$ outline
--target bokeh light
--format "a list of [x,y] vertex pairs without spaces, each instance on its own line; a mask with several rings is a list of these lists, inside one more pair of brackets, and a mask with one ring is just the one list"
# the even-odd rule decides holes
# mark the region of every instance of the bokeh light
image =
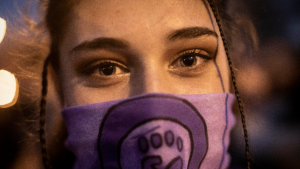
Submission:
[[0,108],[5,108],[13,106],[16,102],[18,97],[19,89],[18,83],[14,75],[11,73],[5,70],[0,70]]
[[0,18],[0,44],[3,39],[6,31],[6,23],[4,19]]

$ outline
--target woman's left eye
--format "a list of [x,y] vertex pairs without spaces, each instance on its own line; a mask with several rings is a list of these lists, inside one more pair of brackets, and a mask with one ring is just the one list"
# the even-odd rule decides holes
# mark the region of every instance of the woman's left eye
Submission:
[[202,51],[203,50],[198,49],[194,49],[192,50],[188,50],[178,54],[179,56],[172,62],[170,67],[174,69],[179,68],[188,68],[197,67],[201,65],[206,61],[211,59],[213,58],[209,56]]

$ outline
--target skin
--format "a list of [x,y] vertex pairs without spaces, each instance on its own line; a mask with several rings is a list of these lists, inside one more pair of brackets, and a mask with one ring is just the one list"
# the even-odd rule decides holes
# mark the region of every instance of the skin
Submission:
[[[60,45],[60,78],[65,107],[102,102],[126,98],[145,93],[201,94],[229,92],[229,76],[228,65],[223,45],[214,19],[211,20],[207,9],[201,0],[153,0],[149,1],[139,0],[126,1],[122,0],[85,0],[73,8],[70,19]],[[107,77],[101,69],[108,64],[115,68],[115,72]],[[183,58],[190,57],[195,58],[191,67],[184,64]],[[220,74],[216,71],[218,65]],[[223,91],[222,82],[224,86]]]

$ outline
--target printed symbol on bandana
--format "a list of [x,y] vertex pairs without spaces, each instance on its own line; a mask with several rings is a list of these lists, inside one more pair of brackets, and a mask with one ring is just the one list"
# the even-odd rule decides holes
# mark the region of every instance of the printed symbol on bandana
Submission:
[[111,107],[108,111],[101,124],[99,129],[98,146],[98,150],[101,169],[190,169],[200,168],[203,160],[206,155],[208,148],[208,142],[206,124],[200,113],[188,102],[179,98],[173,97],[168,97],[156,95],[150,95],[142,98],[127,100]]
[[[174,134],[173,132],[169,130],[165,133],[165,137],[163,138],[159,133],[155,133],[150,136],[150,145],[155,149],[161,148],[163,146],[163,142],[164,140],[166,145],[170,148],[177,148],[178,152],[181,152],[183,148],[183,142],[181,137],[177,137],[176,141],[175,146],[173,146],[175,141]],[[141,162],[141,165],[143,169],[153,168],[153,166],[159,166],[163,163],[162,158],[161,156],[155,155],[149,155],[147,154],[148,155],[144,157]],[[170,169],[182,169],[183,165],[183,161],[181,156],[176,156],[166,165],[168,166],[163,166],[163,168]],[[148,141],[146,137],[143,136],[138,139],[138,143],[140,151],[146,154],[149,149],[149,145]]]
[[155,168],[160,169],[178,169],[187,168],[187,163],[190,157],[191,151],[190,144],[191,146],[191,140],[188,131],[184,127],[177,123],[169,120],[154,120],[146,123],[136,128],[126,137],[121,145],[121,165],[123,169],[138,168],[147,169],[151,169]]

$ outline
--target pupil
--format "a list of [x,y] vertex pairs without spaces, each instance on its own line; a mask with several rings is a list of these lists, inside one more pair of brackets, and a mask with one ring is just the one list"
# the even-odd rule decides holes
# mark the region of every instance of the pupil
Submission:
[[182,62],[184,66],[190,66],[194,65],[195,59],[195,57],[193,56],[185,56],[187,57],[183,57]]
[[104,65],[101,69],[102,74],[105,75],[112,75],[115,71],[115,67],[112,65]]

